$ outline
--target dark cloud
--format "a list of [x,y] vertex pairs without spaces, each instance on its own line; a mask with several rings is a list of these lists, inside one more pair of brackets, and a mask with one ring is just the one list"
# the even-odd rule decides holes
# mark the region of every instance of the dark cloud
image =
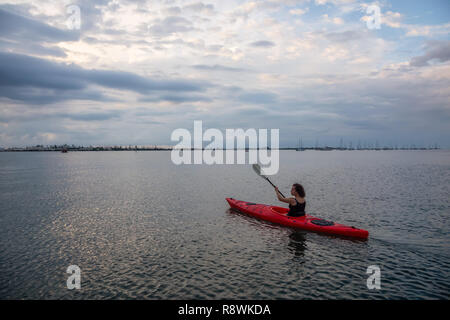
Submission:
[[155,92],[195,92],[204,90],[210,84],[193,81],[181,80],[150,79],[128,72],[101,70],[87,70],[74,65],[67,65],[55,63],[43,59],[22,55],[0,52],[0,96],[15,100],[19,100],[38,104],[47,103],[63,100],[81,99],[108,100],[102,93],[88,89],[89,85],[98,85],[113,89],[133,91],[144,95],[148,95]]
[[0,40],[0,51],[11,51],[17,53],[31,54],[41,56],[67,57],[67,56],[64,50],[58,47],[54,46],[44,46],[37,43],[29,42],[18,42],[9,40],[5,41]]
[[108,102],[117,101],[110,97],[106,96],[100,92],[86,89],[87,90],[61,90],[30,87],[24,87],[4,86],[0,85],[0,99],[5,98],[26,103],[30,105],[43,105],[65,101],[72,100],[86,100]]
[[245,69],[241,68],[229,67],[221,65],[215,64],[216,65],[211,65],[197,64],[199,65],[194,65],[191,67],[198,70],[213,71],[219,71],[238,72],[245,71]]
[[265,40],[260,40],[262,41],[258,41],[250,43],[250,45],[254,47],[258,47],[267,48],[275,46],[275,44],[274,42]]
[[431,41],[426,44],[426,50],[425,54],[421,56],[413,57],[410,62],[410,65],[416,67],[421,67],[425,66],[430,65],[430,63],[434,61],[439,62],[446,62],[450,60],[450,41]]
[[212,14],[214,11],[214,5],[210,4],[205,4],[201,2],[197,2],[197,3],[190,4],[183,7],[183,9],[191,10],[197,12],[199,12],[207,14]]
[[[26,17],[26,10],[22,7],[0,6],[0,29],[2,33],[2,39],[0,42],[0,51],[6,51],[43,56],[67,57],[64,50],[55,45],[60,42],[77,41],[80,37],[80,32],[76,30],[62,30],[46,24],[32,18]],[[20,14],[16,13],[19,10]]]
[[57,118],[62,119],[67,119],[75,121],[105,121],[120,117],[124,112],[121,110],[109,110],[105,111],[86,112],[72,113],[62,113],[58,112],[44,113],[32,113],[8,115],[3,114],[0,118],[0,122],[9,123],[14,122],[33,121],[37,121],[48,120]]
[[202,85],[193,81],[179,80],[153,80],[136,75],[132,73],[119,71],[95,70],[83,70],[82,75],[84,79],[99,85],[111,88],[117,89],[134,91],[143,94],[147,94],[153,91],[200,91],[204,89]]
[[276,102],[277,100],[277,95],[273,94],[274,93],[258,92],[249,92],[238,96],[238,100],[242,102],[254,104],[272,104]]
[[80,35],[79,32],[70,30],[63,30],[53,27],[41,22],[12,13],[0,8],[0,29],[2,33],[2,37],[4,38],[21,41],[46,42],[74,41],[78,40]]
[[174,16],[170,16],[162,20],[156,20],[149,28],[149,30],[152,34],[160,36],[165,36],[170,35],[174,33],[179,33],[188,32],[194,30],[192,23],[188,20],[182,17]]
[[175,103],[196,102],[209,102],[214,100],[208,97],[196,95],[189,95],[171,94],[167,94],[165,95],[161,95],[152,97],[148,97],[140,99],[139,101],[144,102],[152,102],[163,101],[167,101]]
[[172,115],[178,113],[178,110],[174,109],[168,109],[154,108],[142,107],[138,107],[134,109],[134,115],[138,117],[142,117],[153,116],[151,117],[158,116],[165,116]]
[[86,83],[81,76],[83,69],[72,65],[63,65],[50,62],[44,59],[36,58],[24,55],[0,52],[0,87],[31,87],[51,89],[70,90],[79,90],[86,87]]
[[348,30],[350,31],[338,32],[334,32],[326,33],[324,34],[325,38],[333,42],[345,42],[357,40],[361,39],[365,37],[369,37],[370,35],[366,32],[358,31],[354,31]]
[[115,118],[120,118],[120,117],[123,112],[124,111],[117,110],[113,111],[109,110],[110,111],[100,112],[76,113],[64,113],[56,114],[56,117],[65,118],[76,121],[104,121],[109,120]]

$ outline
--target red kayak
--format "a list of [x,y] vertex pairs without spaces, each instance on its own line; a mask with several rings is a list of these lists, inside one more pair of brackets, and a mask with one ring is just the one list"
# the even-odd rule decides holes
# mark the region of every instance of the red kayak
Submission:
[[348,226],[321,219],[308,215],[300,217],[292,217],[286,216],[289,210],[288,208],[279,207],[236,200],[232,198],[226,198],[231,208],[254,217],[285,226],[323,233],[350,237],[362,239],[367,239],[369,234],[366,230],[356,228],[352,226]]

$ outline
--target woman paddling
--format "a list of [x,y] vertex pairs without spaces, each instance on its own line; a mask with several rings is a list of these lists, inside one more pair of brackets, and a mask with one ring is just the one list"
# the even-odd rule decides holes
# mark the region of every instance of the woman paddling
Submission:
[[278,200],[289,204],[289,211],[286,216],[296,217],[305,216],[305,207],[306,203],[305,198],[305,192],[303,186],[297,183],[292,186],[291,191],[291,195],[295,197],[291,198],[286,198],[281,195],[277,187],[275,189]]

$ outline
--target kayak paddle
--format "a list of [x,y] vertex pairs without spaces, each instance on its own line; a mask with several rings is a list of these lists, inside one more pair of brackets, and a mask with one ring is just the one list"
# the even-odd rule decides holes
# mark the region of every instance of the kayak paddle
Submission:
[[[266,180],[275,188],[276,186],[270,181],[268,177],[264,175],[264,173],[261,168],[258,164],[253,164],[252,167],[255,172],[256,173],[261,177]],[[285,197],[279,190],[279,192],[284,199]]]

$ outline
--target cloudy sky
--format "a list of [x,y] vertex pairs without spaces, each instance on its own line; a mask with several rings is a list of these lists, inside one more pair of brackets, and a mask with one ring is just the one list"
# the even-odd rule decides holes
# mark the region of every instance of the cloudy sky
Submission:
[[[346,142],[400,146],[413,144],[427,146],[436,143],[450,148],[450,0],[425,1],[395,0],[371,2],[348,0],[183,1],[179,0],[141,1],[114,0],[110,1],[65,0],[0,1],[0,147],[63,143],[89,145],[129,145],[174,144],[169,137],[175,128],[192,129],[194,120],[202,120],[205,128],[280,128],[280,146],[296,146],[301,135],[304,145],[338,145],[341,138]],[[369,28],[371,20],[367,7],[377,5],[382,13],[379,29]]]

